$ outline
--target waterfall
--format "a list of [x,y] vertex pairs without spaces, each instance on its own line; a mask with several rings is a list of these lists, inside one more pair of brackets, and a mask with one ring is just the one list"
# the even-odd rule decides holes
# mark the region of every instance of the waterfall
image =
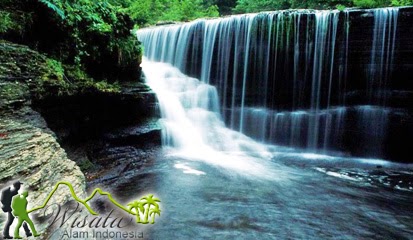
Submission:
[[[348,77],[349,64],[353,64],[349,59],[355,55],[352,33],[351,16],[358,11],[352,10],[341,12],[337,10],[326,11],[304,10],[267,12],[256,14],[237,15],[218,19],[202,19],[187,23],[142,29],[137,32],[138,39],[142,42],[148,62],[162,62],[170,64],[188,77],[199,80],[200,88],[210,89],[203,95],[216,98],[203,106],[214,113],[221,126],[225,125],[232,129],[264,143],[272,143],[302,148],[312,151],[341,151],[347,153],[362,153],[361,147],[354,145],[351,140],[355,131],[367,147],[369,156],[380,156],[382,145],[372,146],[371,142],[381,143],[386,136],[389,109],[383,103],[375,100],[386,98],[391,77],[396,41],[398,8],[372,9],[373,26],[371,32],[365,31],[371,41],[363,49],[370,48],[370,55],[365,70],[367,74],[356,79]],[[370,131],[381,131],[377,134],[362,134]],[[368,96],[363,98],[358,97],[363,91]],[[199,137],[205,143],[210,140]]]
[[368,69],[368,95],[371,100],[377,99],[376,103],[380,105],[385,105],[388,93],[384,90],[388,82],[392,71],[397,28],[398,8],[386,8],[384,9],[373,11],[374,17],[374,24],[372,45],[370,61],[370,65]]
[[[325,92],[327,92],[326,99],[326,108],[329,108],[331,96],[335,48],[337,28],[338,18],[338,12],[328,12],[324,11],[316,13],[315,32],[314,45],[315,47],[313,59],[314,59],[311,93],[311,111],[316,112],[310,120],[309,128],[308,147],[315,150],[318,146],[319,139],[320,115],[319,113],[321,105],[321,100],[322,96],[321,91],[322,86],[325,85]],[[326,132],[329,124],[327,123],[329,114],[325,119]],[[327,80],[323,84],[323,77]]]

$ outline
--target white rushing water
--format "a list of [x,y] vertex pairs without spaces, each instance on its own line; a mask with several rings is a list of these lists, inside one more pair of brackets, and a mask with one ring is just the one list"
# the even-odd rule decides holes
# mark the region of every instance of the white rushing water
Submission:
[[380,91],[387,85],[393,68],[394,52],[396,43],[397,23],[399,9],[395,8],[384,8],[379,11],[374,11],[374,25],[372,45],[370,60],[370,65],[368,69],[368,74],[369,78],[368,85],[368,96],[370,99],[374,99],[374,95],[380,95],[379,100],[376,104],[382,105],[386,105],[386,101],[388,97],[386,92]]
[[216,165],[241,172],[259,176],[271,176],[264,166],[259,160],[271,158],[271,154],[267,150],[265,146],[260,144],[240,133],[226,127],[219,113],[219,102],[216,88],[198,80],[187,76],[182,73],[175,67],[169,64],[165,63],[154,62],[144,59],[141,65],[147,80],[147,83],[157,95],[162,116],[161,122],[163,127],[163,144],[172,147],[172,153],[185,159],[206,161],[211,164]]

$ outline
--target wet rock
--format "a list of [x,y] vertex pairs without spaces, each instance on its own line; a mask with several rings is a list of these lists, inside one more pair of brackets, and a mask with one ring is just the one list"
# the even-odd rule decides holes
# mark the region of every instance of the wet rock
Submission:
[[30,102],[29,92],[27,86],[18,82],[0,82],[0,94],[2,97],[0,100],[0,109],[3,113],[16,111],[23,107],[28,105]]
[[120,145],[130,144],[143,146],[149,143],[161,144],[161,128],[158,122],[158,118],[151,118],[138,125],[118,129],[106,134],[104,137],[107,141],[113,144]]
[[73,141],[86,141],[92,138],[99,138],[106,133],[124,126],[137,125],[149,118],[157,117],[157,100],[155,94],[144,84],[137,82],[122,84],[120,93],[89,92],[68,96],[53,96],[34,102],[36,108],[46,120],[49,126],[57,135],[60,142]]
[[376,186],[384,187],[397,190],[406,191],[413,191],[413,171],[410,169],[384,169],[381,167],[374,170],[355,168],[350,169],[346,168],[334,168],[316,168],[316,170],[327,174],[328,175],[350,181],[357,182],[360,184]]
[[128,172],[135,172],[140,170],[147,164],[151,163],[156,157],[157,153],[161,147],[161,131],[157,119],[149,119],[141,124],[121,128],[111,131],[105,134],[100,138],[92,140],[85,144],[80,144],[65,147],[71,157],[81,164],[81,162],[89,162],[93,165],[89,169],[85,169],[85,173],[89,181],[89,185],[94,186],[95,184],[105,182],[105,184],[114,180],[119,181],[126,177]]

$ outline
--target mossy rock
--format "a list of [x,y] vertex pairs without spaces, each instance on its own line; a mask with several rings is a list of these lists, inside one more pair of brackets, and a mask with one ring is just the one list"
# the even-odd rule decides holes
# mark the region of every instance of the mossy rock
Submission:
[[0,109],[3,113],[11,111],[16,110],[28,104],[30,98],[30,94],[28,89],[26,85],[16,82],[0,82]]
[[110,84],[104,81],[96,81],[88,76],[79,67],[64,65],[58,61],[47,57],[37,52],[32,50],[26,46],[15,44],[4,41],[0,41],[0,82],[17,82],[26,84],[29,88],[31,95],[33,99],[41,99],[52,96],[64,96],[87,92],[105,92],[116,93],[120,92],[120,86],[117,84]]

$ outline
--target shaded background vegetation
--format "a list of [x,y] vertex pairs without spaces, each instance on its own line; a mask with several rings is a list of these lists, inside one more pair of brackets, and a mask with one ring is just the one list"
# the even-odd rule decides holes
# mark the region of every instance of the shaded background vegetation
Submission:
[[95,3],[87,0],[73,1],[40,1],[20,0],[16,1],[2,0],[0,16],[2,23],[0,29],[0,37],[6,40],[27,45],[34,49],[44,53],[67,66],[67,72],[71,72],[74,78],[84,78],[87,72],[90,76],[100,80],[105,79],[115,81],[126,78],[131,79],[138,76],[136,71],[140,53],[140,48],[135,37],[130,32],[134,24],[128,14],[121,11],[119,7],[114,6],[105,1]]

